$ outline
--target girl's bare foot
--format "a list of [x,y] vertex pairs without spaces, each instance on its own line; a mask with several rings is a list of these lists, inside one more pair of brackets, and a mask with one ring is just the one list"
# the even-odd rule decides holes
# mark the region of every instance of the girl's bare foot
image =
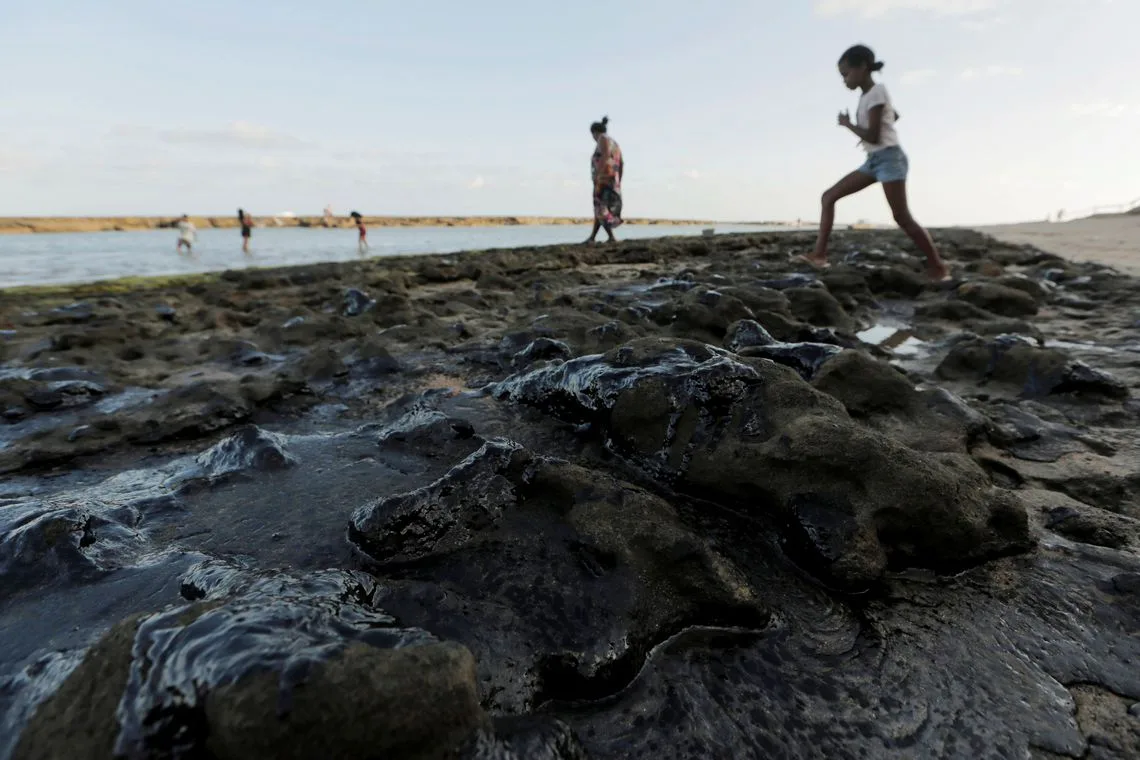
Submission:
[[950,278],[950,273],[949,269],[943,261],[939,259],[932,261],[928,261],[927,266],[927,272],[928,276],[932,281],[939,282],[944,281]]
[[827,269],[831,265],[825,253],[822,257],[814,254],[805,254],[803,255],[795,255],[791,257],[791,261],[805,263],[815,269]]

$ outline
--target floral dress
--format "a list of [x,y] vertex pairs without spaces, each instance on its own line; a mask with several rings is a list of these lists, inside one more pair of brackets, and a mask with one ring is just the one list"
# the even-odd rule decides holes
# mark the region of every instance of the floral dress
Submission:
[[[617,142],[608,136],[602,136],[593,155],[591,163],[591,172],[594,190],[593,202],[595,221],[612,228],[620,225],[624,222],[621,217],[622,209],[621,182],[624,165],[621,149]],[[608,146],[608,157],[603,154],[603,146]]]

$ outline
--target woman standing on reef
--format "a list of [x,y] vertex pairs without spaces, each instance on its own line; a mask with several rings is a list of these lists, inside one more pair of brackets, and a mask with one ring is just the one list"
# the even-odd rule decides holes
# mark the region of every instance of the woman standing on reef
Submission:
[[241,228],[241,233],[243,240],[242,250],[244,254],[250,254],[249,247],[251,235],[252,223],[252,216],[239,207],[237,214]]
[[835,204],[842,198],[856,193],[876,183],[882,183],[885,195],[896,222],[926,256],[928,277],[937,281],[948,278],[948,269],[938,253],[928,233],[912,217],[907,203],[906,180],[908,173],[908,158],[901,148],[895,128],[898,115],[883,84],[874,82],[872,73],[882,70],[884,63],[876,60],[872,50],[861,44],[848,49],[838,61],[839,72],[848,89],[862,91],[854,124],[846,111],[839,113],[838,123],[855,134],[868,155],[866,161],[860,168],[846,176],[823,194],[819,235],[813,253],[802,258],[814,266],[823,268],[828,266],[827,246],[834,221]]
[[356,211],[352,211],[350,215],[353,219],[358,229],[358,253],[362,255],[368,250],[367,236],[367,230],[363,222],[362,215]]
[[594,225],[586,244],[594,244],[599,229],[604,229],[608,236],[608,242],[616,242],[612,229],[624,223],[621,217],[622,209],[621,184],[624,168],[624,163],[621,149],[617,142],[607,134],[608,116],[591,125],[590,129],[596,145],[591,164],[593,187]]

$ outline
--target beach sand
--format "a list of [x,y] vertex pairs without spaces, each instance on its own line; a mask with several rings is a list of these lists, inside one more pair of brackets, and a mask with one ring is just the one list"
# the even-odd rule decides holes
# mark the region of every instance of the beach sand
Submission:
[[976,228],[1004,242],[1014,244],[1029,244],[1077,262],[1097,262],[1135,276],[1140,274],[1140,214],[1117,215],[1093,217],[1060,223],[1037,222]]

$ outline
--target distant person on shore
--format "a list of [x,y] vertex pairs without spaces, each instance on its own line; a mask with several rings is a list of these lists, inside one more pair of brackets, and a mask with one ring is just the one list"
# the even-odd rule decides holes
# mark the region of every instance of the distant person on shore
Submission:
[[367,241],[367,230],[362,217],[357,211],[352,211],[350,215],[357,227],[359,235],[358,238],[358,251],[362,256],[369,248]]
[[928,233],[913,218],[908,207],[906,188],[909,161],[899,144],[895,124],[899,117],[883,84],[874,82],[872,73],[882,70],[884,63],[876,60],[872,49],[858,44],[844,52],[838,63],[839,71],[848,89],[862,91],[854,124],[847,111],[839,113],[838,124],[854,133],[867,153],[867,159],[861,167],[843,178],[823,194],[819,234],[813,253],[801,258],[816,267],[823,268],[829,266],[827,248],[834,221],[835,205],[840,199],[858,192],[876,183],[882,183],[885,195],[896,222],[926,256],[928,277],[937,281],[947,278],[949,272]]
[[591,163],[593,190],[594,224],[586,244],[593,244],[600,229],[604,229],[608,237],[608,242],[615,242],[613,229],[623,223],[621,216],[622,208],[621,184],[624,170],[624,162],[621,149],[617,142],[607,134],[608,116],[590,126],[591,134],[596,144]]
[[333,226],[334,218],[332,208],[330,203],[324,209],[324,227],[329,228]]
[[177,252],[181,253],[184,246],[187,253],[192,255],[192,248],[193,244],[196,240],[196,229],[192,222],[190,222],[188,215],[184,214],[176,225],[179,231],[179,236],[176,248]]
[[241,235],[243,239],[242,252],[248,255],[250,252],[249,248],[252,228],[252,218],[250,214],[239,207],[237,214],[241,228]]

